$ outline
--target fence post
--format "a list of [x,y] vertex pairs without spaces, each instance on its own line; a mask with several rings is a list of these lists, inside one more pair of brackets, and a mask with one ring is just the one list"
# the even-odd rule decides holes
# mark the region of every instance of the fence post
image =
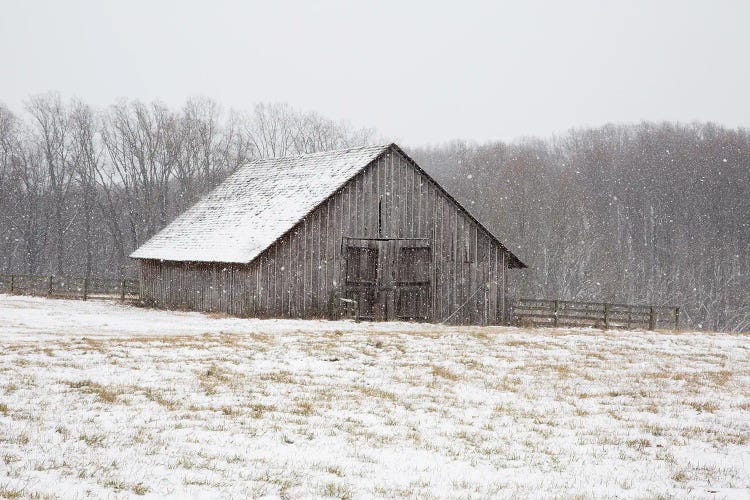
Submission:
[[555,299],[554,304],[554,314],[553,323],[554,327],[558,327],[558,317],[559,305],[559,301]]
[[607,330],[609,329],[609,304],[605,302],[604,307],[604,329]]
[[10,277],[10,294],[13,294],[14,292],[14,280],[15,276],[11,274]]
[[626,328],[629,329],[631,328],[631,322],[632,318],[631,313],[632,309],[630,305],[628,305],[627,310],[627,324]]
[[655,330],[656,321],[654,307],[650,305],[649,310],[649,328],[650,332]]
[[337,318],[334,317],[335,304],[336,298],[336,292],[332,290],[329,294],[327,307],[328,317],[329,320],[333,320]]
[[85,301],[87,300],[88,290],[88,277],[84,277],[83,284],[83,300]]
[[674,310],[674,314],[675,332],[679,332],[680,307],[675,307]]
[[121,282],[121,302],[123,302],[124,304],[125,296],[125,279],[122,279]]
[[53,287],[53,278],[54,277],[50,276],[48,278],[48,289],[47,294],[48,296],[52,295]]

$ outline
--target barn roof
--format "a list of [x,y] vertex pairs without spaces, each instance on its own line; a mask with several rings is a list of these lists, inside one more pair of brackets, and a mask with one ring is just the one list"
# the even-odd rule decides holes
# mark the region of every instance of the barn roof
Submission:
[[[408,158],[395,144],[389,144],[331,151],[288,157],[253,160],[241,167],[216,188],[131,254],[131,258],[202,262],[249,263],[293,227],[308,214],[387,150],[394,148]],[[514,267],[525,267],[512,253]]]

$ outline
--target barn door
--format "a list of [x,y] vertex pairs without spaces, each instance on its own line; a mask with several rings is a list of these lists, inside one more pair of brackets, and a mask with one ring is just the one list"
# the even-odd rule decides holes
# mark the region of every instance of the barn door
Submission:
[[395,321],[396,317],[394,304],[395,300],[396,277],[395,258],[395,240],[381,240],[377,242],[379,250],[379,258],[377,289],[376,320],[383,321]]
[[411,320],[432,320],[431,278],[433,273],[430,239],[370,239],[344,238],[345,264],[345,298],[357,301],[360,318],[382,321]]
[[377,293],[377,282],[379,262],[379,248],[374,242],[367,240],[361,240],[345,239],[345,298],[356,301],[360,319],[377,319],[376,309]]
[[431,285],[433,273],[431,248],[428,240],[403,240],[396,243],[396,268],[395,309],[396,319],[403,320],[417,320],[426,321],[432,319],[432,308]]

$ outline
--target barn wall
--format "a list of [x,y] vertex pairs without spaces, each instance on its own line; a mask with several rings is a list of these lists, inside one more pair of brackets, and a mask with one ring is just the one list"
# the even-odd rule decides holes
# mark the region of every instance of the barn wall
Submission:
[[142,296],[163,307],[225,312],[242,316],[281,317],[330,317],[338,304],[336,294],[340,292],[343,272],[342,237],[431,238],[434,264],[433,291],[433,320],[465,324],[497,323],[504,299],[506,255],[504,250],[453,201],[397,151],[391,149],[315,210],[249,265],[142,261]]

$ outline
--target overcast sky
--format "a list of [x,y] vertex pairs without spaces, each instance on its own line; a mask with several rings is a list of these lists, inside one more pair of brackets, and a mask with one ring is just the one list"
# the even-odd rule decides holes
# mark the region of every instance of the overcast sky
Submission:
[[121,97],[158,99],[176,107],[191,95],[208,95],[227,107],[250,107],[257,102],[284,102],[360,126],[373,126],[383,135],[413,146],[460,138],[481,141],[558,133],[573,127],[645,120],[709,120],[733,127],[750,125],[750,1],[560,1],[454,2],[362,1],[299,2],[157,1],[28,1],[4,1],[0,14],[0,101],[18,111],[29,94],[56,90],[102,107]]

